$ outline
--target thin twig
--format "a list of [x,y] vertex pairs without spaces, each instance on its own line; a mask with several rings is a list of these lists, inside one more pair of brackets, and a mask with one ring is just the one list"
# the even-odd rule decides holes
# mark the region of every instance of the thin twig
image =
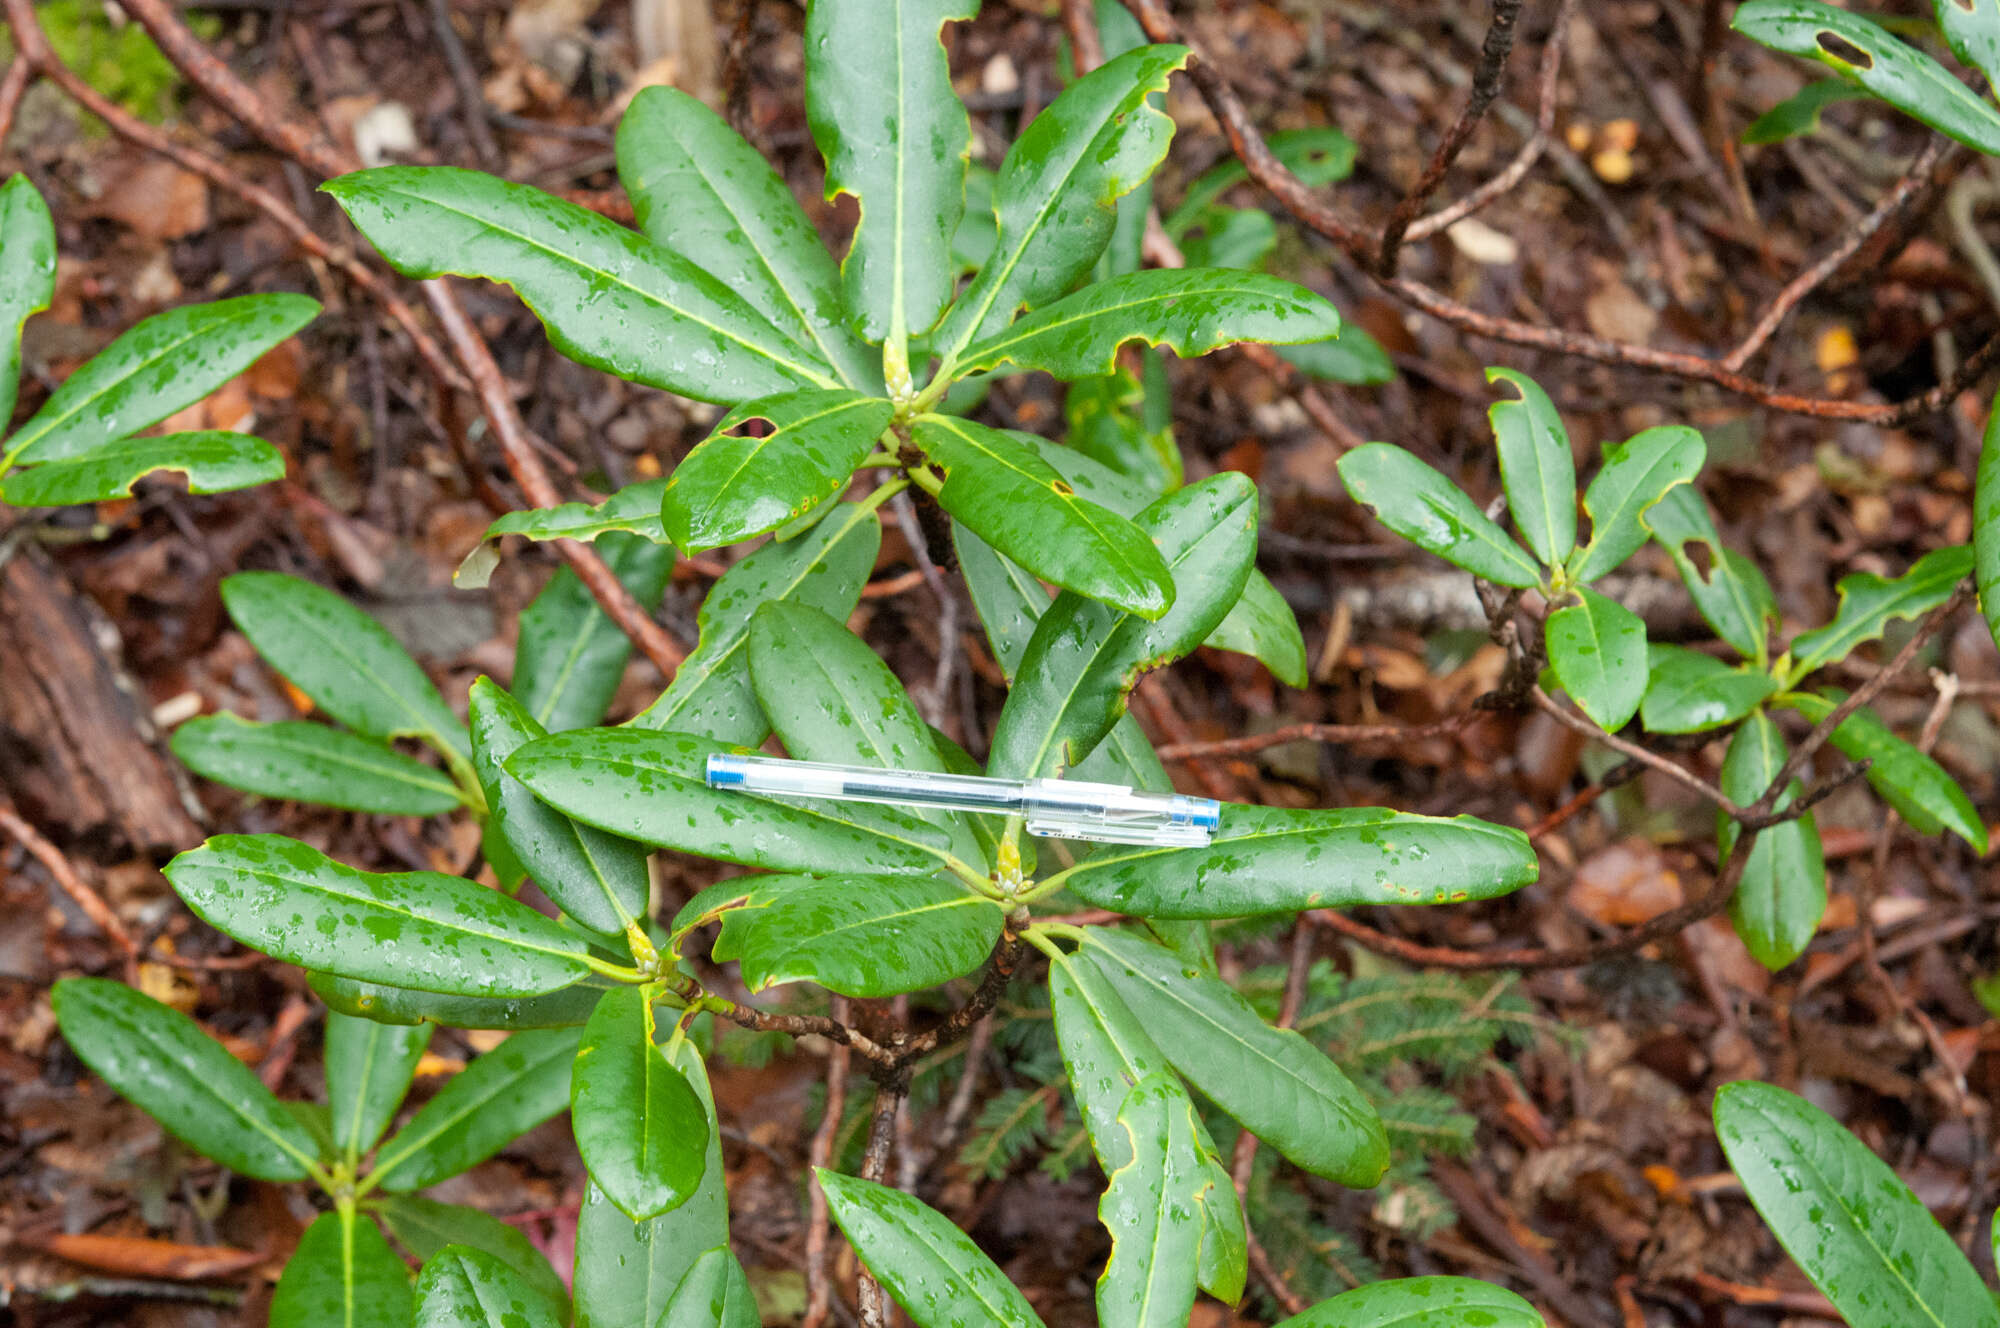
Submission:
[[[832,1280],[828,1272],[829,1212],[825,1194],[816,1181],[808,1185],[809,1215],[804,1258],[808,1300],[800,1328],[824,1328],[833,1298]],[[808,1165],[813,1173],[831,1167],[833,1145],[845,1112],[846,1087],[850,1059],[848,1046],[837,1043],[829,1056],[823,1117],[809,1144]],[[835,1021],[845,1022],[848,998],[835,996],[830,1008]]]
[[1454,733],[1468,725],[1481,715],[1474,709],[1425,725],[1355,725],[1313,722],[1303,722],[1256,734],[1228,740],[1163,744],[1156,750],[1162,761],[1191,761],[1243,755],[1294,742],[1307,741],[1362,745],[1385,742],[1410,742]]
[[[878,1080],[873,1119],[861,1171],[862,1178],[878,1183],[884,1183],[897,1115],[908,1093],[908,1073],[904,1071]],[[864,1264],[858,1271],[857,1300],[863,1328],[889,1328],[888,1299],[883,1289]]]
[[[1303,1001],[1316,938],[1312,928],[1302,919],[1294,929],[1286,982],[1276,1028],[1290,1028],[1296,1020]],[[1302,1314],[1309,1304],[1290,1287],[1246,1221],[1244,1226],[1248,1264],[1288,1315]],[[1259,1146],[1259,1138],[1247,1129],[1238,1134],[1232,1160],[1231,1175],[1240,1204],[1247,1215],[1250,1188]]]
[[129,982],[137,982],[138,945],[133,937],[102,896],[84,880],[60,849],[43,836],[5,801],[0,801],[0,827],[43,865],[57,885],[89,920],[122,954]]
[[1104,63],[1105,56],[1095,17],[1092,0],[1063,0],[1062,13],[1066,31],[1070,40],[1072,57],[1076,72],[1079,77],[1092,71]]
[[462,114],[476,155],[483,166],[490,170],[497,169],[503,160],[488,122],[489,110],[477,75],[452,20],[449,0],[428,0],[430,18],[460,102]]
[[23,97],[37,75],[36,65],[24,54],[17,54],[7,67],[4,77],[0,77],[0,145],[4,145],[11,132],[13,122]]

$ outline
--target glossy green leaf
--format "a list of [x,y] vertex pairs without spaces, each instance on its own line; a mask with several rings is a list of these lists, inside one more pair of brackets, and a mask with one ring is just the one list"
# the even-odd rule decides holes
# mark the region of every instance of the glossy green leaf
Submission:
[[1566,561],[1576,545],[1576,482],[1574,462],[1566,429],[1546,392],[1525,374],[1502,368],[1488,368],[1487,382],[1508,382],[1521,396],[1497,402],[1488,409],[1509,509],[1525,544],[1545,565],[1553,567]]
[[2000,644],[2000,399],[1990,410],[1978,465],[1974,497],[1972,543],[1975,554],[1975,577],[1979,604],[1996,644]]
[[[1309,186],[1317,187],[1337,182],[1351,173],[1357,150],[1353,141],[1334,127],[1324,126],[1277,131],[1268,135],[1266,141],[1276,158]],[[1202,212],[1215,203],[1226,191],[1248,180],[1247,168],[1232,155],[1202,174],[1188,188],[1180,205],[1167,215],[1163,226],[1169,236],[1178,239]]]
[[429,1022],[462,1029],[500,1029],[559,1028],[581,1026],[609,981],[598,977],[544,995],[521,998],[497,998],[458,996],[398,987],[319,972],[308,973],[308,986],[331,1008],[342,1013],[386,1023],[409,1025]]
[[827,163],[827,196],[853,195],[861,212],[842,271],[848,308],[864,335],[878,342],[926,330],[936,321],[952,294],[951,240],[961,216],[971,136],[969,117],[953,90],[940,30],[947,21],[972,19],[978,0],[819,0],[807,8],[805,99],[811,133]]
[[188,493],[198,494],[229,492],[281,479],[285,473],[284,457],[268,443],[244,434],[225,431],[199,431],[118,440],[78,456],[16,471],[0,482],[0,501],[21,507],[50,506],[108,501],[130,496],[139,480],[155,473],[171,471],[183,476]]
[[[1137,377],[1122,366],[1113,375],[1081,379],[1070,386],[1065,397],[1066,446],[1128,478],[1153,495],[1179,487],[1184,481],[1182,462],[1170,425],[1156,429],[1147,415],[1148,391]],[[1148,350],[1145,354],[1157,360],[1158,353]]]
[[394,751],[383,744],[326,726],[297,720],[261,724],[224,713],[191,719],[174,732],[170,745],[177,759],[201,776],[264,797],[289,799],[374,814],[428,816],[451,812],[465,804],[459,787],[443,772]]
[[59,1028],[78,1057],[120,1094],[151,1115],[188,1147],[246,1176],[270,1181],[303,1180],[320,1151],[316,1141],[252,1072],[185,1015],[121,983],[96,978],[66,978],[53,985],[51,1002]]
[[423,739],[449,758],[463,759],[471,754],[468,734],[422,669],[380,623],[336,593],[296,577],[274,572],[238,572],[222,580],[220,592],[233,621],[261,656],[335,720],[362,735],[380,740],[407,735]]
[[174,309],[140,321],[79,368],[7,442],[4,455],[27,465],[74,458],[137,432],[198,401],[248,367],[257,358],[310,321],[319,312],[319,303],[300,294],[258,294]]
[[[1698,610],[1717,635],[1745,657],[1763,663],[1768,657],[1770,631],[1779,620],[1774,597],[1761,571],[1745,556],[1724,548],[1704,500],[1692,485],[1675,486],[1640,518],[1674,562]],[[1697,545],[1700,562],[1688,549]]]
[[[1867,780],[1918,834],[1931,835],[1950,829],[1983,856],[1987,850],[1987,830],[1972,802],[1960,785],[1929,755],[1894,734],[1873,710],[1863,706],[1841,722],[1830,737],[1834,745],[1851,759],[1870,761]],[[1824,720],[1847,695],[1835,688],[1819,694],[1790,693],[1783,702],[1815,724]]]
[[1817,131],[1820,127],[1822,114],[1827,107],[1842,101],[1871,98],[1871,94],[1840,77],[1813,81],[1756,119],[1743,131],[1740,141],[1747,145],[1763,145],[1776,143]]
[[1546,1328],[1545,1322],[1529,1303],[1508,1289],[1469,1278],[1433,1276],[1384,1280],[1337,1295],[1279,1323],[1276,1328]]
[[1794,683],[1823,666],[1846,658],[1857,646],[1880,637],[1892,619],[1915,619],[1944,603],[1973,570],[1974,556],[1971,546],[1956,546],[1927,553],[1901,577],[1891,580],[1868,573],[1853,573],[1838,582],[1839,605],[1832,622],[1794,638],[1791,647],[1793,663],[1789,678]]
[[335,862],[301,842],[274,835],[223,835],[175,858],[164,870],[177,893],[201,918],[244,944],[291,963],[366,980],[469,996],[532,996],[570,985],[585,974],[586,940],[522,904],[468,880],[432,872],[372,874]]
[[1103,845],[1062,878],[1070,891],[1092,905],[1147,918],[1184,919],[1241,917],[1325,907],[1440,904],[1501,896],[1536,880],[1536,856],[1522,831],[1465,816],[1439,818],[1375,808],[1295,809],[1224,803],[1214,842],[1204,847]]
[[658,1216],[686,1202],[701,1182],[708,1141],[704,1105],[687,1080],[654,1043],[654,1022],[644,992],[624,986],[606,993],[586,1026],[576,1057],[571,1083],[572,1125],[579,1151],[594,1183],[636,1223]]
[[309,1225],[284,1269],[270,1302],[270,1322],[290,1328],[410,1328],[414,1308],[409,1271],[373,1222],[350,1213],[323,1212]]
[[381,1221],[390,1235],[421,1263],[426,1263],[447,1246],[469,1247],[492,1255],[517,1274],[559,1324],[569,1322],[570,1300],[561,1278],[520,1229],[474,1208],[440,1202],[415,1195],[394,1195],[369,1205],[369,1210]]
[[1203,1229],[1202,1198],[1213,1181],[1197,1142],[1194,1106],[1176,1080],[1164,1071],[1143,1080],[1127,1092],[1115,1122],[1128,1135],[1128,1162],[1110,1173],[1098,1216],[1112,1236],[1113,1248],[1095,1291],[1099,1322],[1107,1328],[1185,1328],[1196,1294],[1198,1256]]
[[1549,662],[1562,686],[1592,720],[1609,733],[1621,728],[1638,711],[1648,685],[1648,658],[1645,622],[1623,606],[1586,586],[1574,590],[1579,601],[1551,612],[1545,622]]
[[[602,609],[570,568],[559,568],[520,616],[511,692],[542,727],[551,732],[591,726],[600,721],[617,688],[632,653],[632,642]],[[606,532],[598,552],[645,611],[657,608],[674,564],[672,548],[621,532]]]
[[[14,410],[21,371],[20,338],[23,325],[31,315],[47,309],[54,295],[57,253],[53,222],[46,203],[26,174],[14,174],[0,188],[0,435],[4,435]],[[0,456],[10,449],[0,445]]]
[[1173,1031],[1160,1048],[1174,1066],[1215,1103],[1294,1164],[1341,1184],[1366,1188],[1379,1182],[1389,1163],[1388,1139],[1377,1111],[1332,1061],[1295,1031],[1267,1026],[1243,997],[1213,974],[1191,967],[1167,949],[1132,936],[1091,927],[1082,957],[1099,969],[1138,1018],[1148,1026]]
[[485,589],[499,558],[494,544],[503,536],[513,534],[538,543],[562,538],[591,542],[613,532],[633,533],[659,545],[667,539],[660,517],[661,500],[668,480],[664,477],[631,484],[597,504],[567,503],[551,508],[534,508],[505,513],[489,526],[478,546],[464,558],[452,577],[455,585],[463,589]]
[[630,722],[635,727],[701,734],[722,742],[754,746],[769,733],[769,724],[752,691],[746,652],[750,619],[760,605],[775,600],[808,604],[843,622],[852,612],[881,547],[881,526],[873,511],[858,504],[841,504],[809,530],[788,541],[771,541],[747,556],[716,581],[698,611],[699,644],[683,662],[670,686],[653,705]]
[[701,401],[736,401],[810,386],[833,387],[833,378],[810,351],[700,264],[579,206],[539,190],[474,171],[448,167],[385,166],[345,175],[323,185],[391,265],[408,277],[429,278],[448,274],[489,279],[509,284],[541,321],[556,349],[580,363]]
[[1114,232],[1118,201],[1150,177],[1170,145],[1175,123],[1154,102],[1189,56],[1185,46],[1146,46],[1114,57],[1070,85],[1029,122],[1007,152],[996,178],[993,201],[998,231],[996,249],[941,324],[933,343],[947,362],[973,340],[1000,332],[1020,309],[1038,307],[1065,294],[1096,262]]
[[581,925],[602,935],[621,939],[633,920],[645,916],[649,884],[646,849],[640,845],[579,823],[544,803],[504,768],[504,762],[525,744],[544,738],[547,733],[515,698],[484,676],[473,683],[470,702],[475,766],[495,822],[522,868],[562,911]]
[[1042,1321],[1022,1294],[955,1223],[911,1195],[870,1181],[816,1168],[833,1219],[852,1244],[857,1255],[920,1328],[1042,1328]]
[[1956,58],[1980,71],[1990,85],[2000,82],[2000,5],[1993,0],[1933,0],[1934,16],[1941,32]]
[[[760,607],[752,619],[749,651],[752,679],[760,703],[791,757],[807,761],[943,773],[947,770],[929,725],[920,717],[902,684],[873,649],[843,625],[813,607],[775,601]],[[910,805],[906,809],[951,837],[953,853],[974,865],[987,861],[964,816],[947,809]]]
[[1497,585],[1522,588],[1539,584],[1542,574],[1532,559],[1453,482],[1403,448],[1384,443],[1368,443],[1347,453],[1337,464],[1338,473],[1355,501],[1369,508],[1388,529],[1449,562]]
[[708,786],[705,771],[708,754],[730,750],[727,745],[692,735],[625,728],[585,730],[555,735],[527,745],[505,763],[505,768],[556,809],[615,835],[698,855],[781,871],[860,871],[889,874],[929,874],[942,866],[948,850],[945,835],[917,817],[888,808],[867,808],[863,825],[845,804],[811,800],[774,800]]
[[777,876],[754,879],[748,907],[726,913],[714,953],[717,960],[740,959],[745,983],[753,993],[784,982],[809,981],[846,996],[876,998],[930,988],[977,970],[999,941],[1004,910],[998,903],[945,880],[836,875],[827,877]]
[[1711,730],[1740,720],[1777,691],[1777,683],[1769,674],[1753,668],[1732,666],[1711,656],[1678,646],[1654,644],[1649,647],[1649,675],[1640,713],[1643,725],[1651,733],[1691,733]]
[[677,1286],[655,1328],[761,1328],[761,1321],[754,1293],[742,1265],[727,1247],[719,1247],[702,1253]]
[[1275,249],[1278,242],[1277,221],[1271,214],[1261,209],[1217,206],[1206,209],[1179,241],[1187,266],[1198,268],[1229,268],[1261,271],[1265,260]]
[[[891,402],[851,391],[813,389],[742,403],[720,420],[712,432],[673,472],[665,492],[661,518],[671,539],[691,554],[763,534],[798,518],[841,492],[889,423],[895,409]],[[753,420],[768,421],[771,431],[760,437],[737,436],[730,432]]]
[[485,1250],[453,1244],[426,1261],[415,1284],[414,1328],[561,1328],[561,1322],[549,1304],[508,1263]]
[[476,1166],[519,1136],[570,1106],[570,1067],[582,1033],[578,1028],[560,1028],[517,1032],[454,1076],[378,1149],[371,1177],[387,1193],[405,1193],[426,1187]]
[[324,1063],[334,1141],[341,1154],[351,1162],[365,1154],[380,1138],[402,1102],[433,1032],[433,1025],[397,1026],[330,1011],[326,1021]]
[[704,1252],[728,1244],[728,1207],[719,1127],[703,1059],[692,1041],[683,1040],[669,1058],[703,1102],[709,1141],[701,1181],[694,1194],[677,1208],[646,1222],[634,1223],[594,1184],[587,1186],[579,1222],[574,1277],[577,1328],[629,1328],[633,1325],[656,1325],[677,1288]]
[[1065,380],[1112,373],[1119,348],[1132,340],[1169,348],[1185,359],[1237,342],[1300,343],[1320,341],[1339,333],[1342,321],[1331,303],[1303,287],[1273,277],[1224,269],[1151,269],[1101,281],[1022,317],[1012,326],[966,348],[955,371],[960,376],[1011,366],[1017,371],[1045,371]]
[[768,161],[717,114],[696,98],[669,86],[642,88],[619,122],[616,143],[618,170],[641,230],[663,248],[690,260],[768,316],[814,354],[816,362],[859,391],[881,388],[880,358],[849,328],[837,267],[793,194]]
[[1083,760],[1124,713],[1127,696],[1143,671],[1160,667],[1188,653],[1216,628],[1240,595],[1254,563],[1258,502],[1254,485],[1238,472],[1223,472],[1160,499],[1135,517],[1135,524],[1153,538],[1175,579],[1174,607],[1153,622],[1067,592],[1057,598],[1037,625],[996,728],[989,763],[990,773],[1004,778],[1057,774]]
[[1775,1085],[1744,1081],[1725,1085],[1716,1094],[1714,1113],[1717,1136],[1744,1189],[1781,1244],[1854,1328],[1993,1328],[2000,1323],[2000,1308],[1955,1242],[1892,1169],[1825,1112]]
[[1388,353],[1369,332],[1358,324],[1345,321],[1339,336],[1321,341],[1278,347],[1275,353],[1311,378],[1353,385],[1374,386],[1394,381],[1396,367]]
[[[1826,909],[1827,896],[1822,844],[1811,812],[1763,830],[1756,838],[1730,903],[1734,927],[1754,957],[1773,971],[1794,961],[1809,944]],[[1752,715],[1734,734],[1720,774],[1720,788],[1737,806],[1748,806],[1762,796],[1785,762],[1787,749],[1774,721],[1762,713]],[[1739,840],[1741,830],[1733,820],[1719,815],[1719,841],[1725,859]],[[1781,810],[1802,792],[1797,780],[1776,805]]]
[[961,523],[1042,579],[1146,618],[1159,618],[1174,601],[1174,583],[1153,539],[1132,522],[1084,498],[1019,435],[948,416],[928,415],[917,418],[913,432],[916,443],[946,477],[937,501]]
[[1625,442],[1606,448],[1603,466],[1584,494],[1583,506],[1591,521],[1591,540],[1570,561],[1570,578],[1588,583],[1608,573],[1637,551],[1650,536],[1643,517],[1674,487],[1691,482],[1706,460],[1706,442],[1698,432],[1684,426],[1664,426],[1645,430]]
[[1739,6],[1731,23],[1735,30],[1757,42],[1787,54],[1814,59],[1897,108],[1966,145],[1989,154],[2000,154],[2000,114],[1937,62],[1861,16],[1812,0],[1751,0]]

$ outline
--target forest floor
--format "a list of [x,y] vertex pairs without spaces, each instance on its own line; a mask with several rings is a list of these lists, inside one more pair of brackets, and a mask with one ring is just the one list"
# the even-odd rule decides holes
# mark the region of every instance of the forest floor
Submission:
[[[176,771],[158,736],[197,712],[295,718],[303,704],[228,625],[216,583],[239,568],[282,569],[337,588],[382,618],[459,704],[476,675],[507,676],[517,614],[555,565],[544,549],[510,550],[486,591],[455,590],[450,575],[489,521],[415,355],[369,304],[242,202],[119,141],[38,86],[5,141],[0,172],[27,171],[56,214],[62,259],[56,305],[26,327],[24,408],[131,321],[181,300],[280,288],[314,293],[327,313],[178,425],[252,428],[287,454],[288,481],[207,499],[153,485],[135,500],[0,528],[1,790],[148,947],[139,984],[194,1016],[291,1097],[320,1092],[318,1009],[297,969],[245,954],[186,913],[157,867],[208,832],[284,831],[361,867],[458,871],[476,860],[478,831],[249,800]],[[1766,570],[1788,625],[1824,622],[1844,574],[1898,574],[1922,553],[1970,538],[1971,482],[1989,402],[1973,390],[1897,427],[1787,415],[1685,378],[1485,341],[1409,311],[1245,185],[1230,200],[1279,217],[1275,271],[1323,291],[1392,353],[1399,374],[1382,388],[1313,388],[1351,435],[1326,432],[1290,386],[1236,351],[1171,366],[1174,429],[1191,471],[1245,470],[1266,494],[1261,562],[1303,622],[1314,682],[1294,692],[1244,657],[1203,651],[1143,688],[1136,711],[1185,790],[1284,806],[1383,805],[1533,828],[1543,878],[1502,901],[1368,917],[1398,938],[1461,950],[1590,944],[1698,895],[1716,875],[1713,809],[1653,772],[1591,797],[1616,758],[1540,713],[1493,713],[1413,742],[1286,741],[1231,754],[1202,746],[1306,723],[1422,725],[1459,714],[1497,683],[1504,662],[1465,577],[1385,532],[1348,499],[1333,466],[1353,435],[1403,444],[1488,499],[1499,492],[1483,367],[1521,367],[1549,389],[1587,460],[1603,442],[1671,421],[1704,430],[1711,462],[1701,481],[1730,541]],[[1470,1151],[1435,1163],[1406,1196],[1449,1205],[1443,1222],[1416,1221],[1379,1197],[1290,1181],[1309,1226],[1281,1270],[1312,1286],[1352,1255],[1393,1272],[1456,1272],[1509,1283],[1570,1328],[1811,1324],[1833,1314],[1773,1242],[1728,1172],[1707,1115],[1719,1083],[1759,1077],[1805,1093],[1890,1162],[1993,1277],[1985,1233],[2000,1187],[1991,1156],[2000,1031],[1971,985],[2000,966],[2000,885],[1961,842],[1885,828],[1883,806],[1856,784],[1819,805],[1834,904],[1807,956],[1773,975],[1715,918],[1632,954],[1501,978],[1528,1027],[1444,1081],[1474,1120]],[[1782,285],[1872,207],[1926,140],[1921,128],[1872,102],[1835,105],[1817,136],[1741,150],[1741,128],[1813,75],[1735,37],[1704,58],[1701,3],[1605,0],[1570,17],[1549,154],[1473,222],[1409,245],[1405,274],[1488,313],[1679,351],[1731,346]],[[827,203],[800,96],[802,7],[786,0],[455,1],[443,44],[424,0],[234,1],[197,10],[214,48],[267,97],[367,158],[476,166],[554,191],[615,191],[609,133],[635,84],[670,79],[726,108],[837,241],[853,215]],[[63,974],[122,974],[125,957],[13,836],[0,834],[0,1292],[25,1324],[261,1325],[272,1277],[312,1213],[299,1191],[234,1178],[181,1150],[83,1069],[56,1035],[47,989]],[[1386,217],[1458,111],[1489,13],[1474,0],[1215,0],[1182,19],[1267,129],[1335,124],[1359,144],[1354,174],[1328,191],[1351,216]],[[1750,374],[1817,398],[1894,402],[1931,387],[2000,325],[1972,263],[1991,186],[1975,166],[1937,185],[1789,315]],[[717,412],[568,362],[504,288],[468,284],[464,296],[564,484],[601,493],[672,468]],[[1103,1255],[1093,1170],[1055,1179],[1034,1147],[970,1161],[921,1116],[922,1192],[973,1231],[1057,1328],[1086,1324]],[[759,1046],[715,1065],[739,1248],[774,1324],[803,1306],[804,1167],[825,1061],[807,1048]],[[2000,652],[1970,609],[1876,703],[1896,731],[1913,736],[1937,710],[1936,754],[1991,824],[2000,817]],[[953,37],[953,67],[987,165],[1060,84],[1061,24],[1042,0],[993,0]],[[940,643],[937,605],[893,527],[854,624],[908,680],[932,679],[941,648],[964,652],[944,728],[981,751],[1002,691],[977,635]],[[559,1120],[533,1132],[438,1195],[508,1217],[564,1267],[585,1177]],[[326,236],[353,239],[331,200],[197,93],[117,54],[95,71],[286,200]],[[1530,0],[1501,100],[1451,172],[1447,198],[1500,171],[1531,129],[1555,3]],[[1648,549],[1616,587],[1664,641],[1703,633],[1666,558]],[[1169,107],[1181,127],[1157,188],[1167,202],[1228,149],[1194,86],[1178,80]],[[988,419],[1059,434],[1060,387],[1031,377],[994,394]],[[661,619],[684,641],[721,554],[678,564]],[[974,1111],[1024,1082],[999,1038],[971,1066]],[[1383,972],[1382,959],[1312,926],[1303,953],[1355,977]],[[253,1251],[249,1269],[209,1281],[162,1242]],[[421,1069],[420,1094],[490,1042],[445,1030]],[[1226,952],[1239,971],[1288,963],[1288,936],[1246,931]],[[664,684],[636,658],[612,717],[641,709]],[[666,913],[711,879],[687,859],[665,864]],[[1207,1328],[1274,1318],[1268,1291],[1238,1311],[1204,1303]],[[64,1236],[117,1236],[71,1263]],[[1850,688],[1892,652],[1853,660]],[[1682,753],[1712,775],[1721,748]]]

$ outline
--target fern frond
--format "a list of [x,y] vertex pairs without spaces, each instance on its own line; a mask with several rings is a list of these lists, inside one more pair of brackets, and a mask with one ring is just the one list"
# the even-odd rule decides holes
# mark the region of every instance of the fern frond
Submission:
[[967,1140],[959,1152],[959,1163],[988,1179],[1000,1179],[1024,1153],[1042,1143],[1049,1131],[1049,1107],[1056,1097],[1056,1086],[1044,1085],[1036,1088],[1014,1087],[1002,1091],[984,1105]]

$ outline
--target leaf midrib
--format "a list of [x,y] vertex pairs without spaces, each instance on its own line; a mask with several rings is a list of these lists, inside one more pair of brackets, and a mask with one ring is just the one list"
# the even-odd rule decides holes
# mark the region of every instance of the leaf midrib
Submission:
[[[1060,318],[1049,318],[1044,315],[1060,306],[1052,304],[1040,314],[1030,315],[994,337],[968,348],[966,360],[959,368],[962,375],[996,367],[1012,358],[1012,351],[1033,337],[1060,331],[1075,324],[1170,300],[1187,300],[1217,296],[1257,294],[1257,286],[1213,284],[1183,290],[1163,289],[1121,302],[1079,309]],[[1134,330],[1127,332],[1124,340],[1144,339],[1154,346],[1170,340],[1154,341],[1148,333]],[[1193,269],[1197,271],[1214,271],[1218,269]]]

